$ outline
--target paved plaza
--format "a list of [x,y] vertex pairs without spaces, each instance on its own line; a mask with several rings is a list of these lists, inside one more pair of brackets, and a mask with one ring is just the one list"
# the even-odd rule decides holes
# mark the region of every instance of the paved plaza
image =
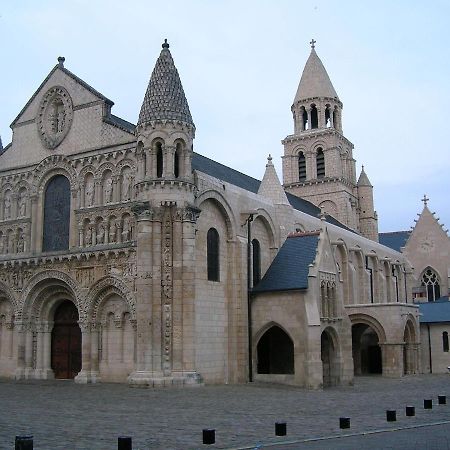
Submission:
[[[132,388],[122,384],[77,385],[70,381],[20,381],[0,380],[0,449],[14,449],[14,435],[29,434],[34,435],[34,448],[38,450],[111,450],[117,448],[117,435],[129,435],[133,437],[133,449],[187,449],[212,448],[228,449],[249,448],[300,449],[350,449],[364,447],[368,449],[450,449],[450,397],[447,405],[438,405],[437,395],[450,395],[450,375],[422,375],[393,379],[378,377],[356,377],[354,386],[330,388],[322,391],[310,391],[294,387],[259,384],[228,386],[207,386],[188,389],[176,388],[160,390]],[[202,445],[202,428],[216,428],[216,445]],[[287,437],[274,437],[274,423],[278,421],[287,421]],[[339,416],[351,417],[351,429],[339,430]],[[397,422],[386,422],[386,409],[396,409]],[[405,417],[405,405],[416,406],[416,417]],[[427,398],[433,398],[433,410],[424,410],[422,401]]]

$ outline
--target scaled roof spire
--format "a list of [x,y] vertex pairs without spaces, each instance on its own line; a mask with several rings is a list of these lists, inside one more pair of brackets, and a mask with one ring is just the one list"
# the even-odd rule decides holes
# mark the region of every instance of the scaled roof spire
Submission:
[[166,120],[180,122],[187,124],[195,128],[179,75],[169,49],[169,45],[166,38],[162,46],[162,50],[153,70],[141,108],[138,121],[138,126],[150,122],[160,120],[164,121]]

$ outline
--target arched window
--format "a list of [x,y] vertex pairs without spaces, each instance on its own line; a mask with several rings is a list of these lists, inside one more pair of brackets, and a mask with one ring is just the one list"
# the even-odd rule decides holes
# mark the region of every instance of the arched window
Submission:
[[321,178],[325,177],[325,165],[324,154],[322,148],[317,149],[316,160],[317,178]]
[[330,108],[330,106],[328,105],[325,110],[325,124],[326,128],[330,128],[331,126]]
[[61,175],[57,175],[50,180],[45,191],[44,208],[43,241],[42,251],[53,251],[69,249],[70,210],[70,202],[71,198],[70,191],[70,184],[68,179]]
[[319,128],[318,127],[318,112],[316,106],[313,104],[311,107],[311,129]]
[[449,344],[448,331],[447,333],[446,331],[442,333],[443,347],[443,352],[449,352]]
[[259,282],[261,278],[261,257],[260,244],[258,240],[253,238],[252,243],[252,262],[253,282],[253,286],[256,286]]
[[215,228],[209,228],[207,235],[207,276],[209,281],[220,281],[219,278],[219,234]]
[[299,177],[299,181],[303,181],[306,180],[306,161],[303,152],[300,152],[298,156],[298,163]]
[[302,114],[303,130],[306,130],[310,128],[309,124],[308,123],[308,115],[306,110],[302,106]]
[[181,148],[181,143],[177,143],[175,152],[174,157],[174,174],[175,178],[178,178],[180,175],[180,168]]
[[163,174],[163,157],[162,146],[161,142],[157,142],[156,145],[156,166],[157,178],[161,178]]
[[431,268],[427,268],[422,276],[422,281],[421,285],[426,287],[427,296],[428,302],[434,301],[440,298],[440,289],[439,278],[435,271]]

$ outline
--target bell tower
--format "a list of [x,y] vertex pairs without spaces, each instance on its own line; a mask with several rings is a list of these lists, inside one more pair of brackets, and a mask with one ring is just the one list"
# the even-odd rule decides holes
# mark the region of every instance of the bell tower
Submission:
[[294,122],[294,134],[287,136],[282,142],[284,146],[283,167],[283,183],[286,190],[297,196],[304,198],[318,206],[326,213],[331,215],[350,228],[359,230],[358,194],[357,190],[355,161],[353,157],[353,144],[344,136],[342,126],[342,112],[343,106],[332,84],[327,72],[315,50],[316,41],[311,40],[311,52],[304,68],[291,110]]

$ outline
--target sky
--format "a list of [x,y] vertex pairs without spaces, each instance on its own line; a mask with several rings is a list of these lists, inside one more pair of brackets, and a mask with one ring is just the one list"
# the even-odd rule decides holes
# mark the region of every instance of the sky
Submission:
[[11,141],[10,124],[56,63],[58,55],[66,58],[64,66],[116,103],[111,112],[135,124],[147,85],[164,39],[168,39],[196,127],[195,151],[258,179],[263,177],[267,157],[270,152],[281,180],[282,139],[294,132],[291,108],[304,65],[309,55],[311,38],[316,40],[316,49],[343,104],[343,128],[345,136],[353,143],[358,175],[363,164],[373,186],[380,231],[409,230],[423,207],[421,199],[425,193],[430,199],[428,205],[446,229],[450,227],[450,210],[447,196],[450,190],[450,139],[448,134],[450,115],[450,57],[449,34],[450,2],[446,0],[351,1],[303,0],[239,0],[171,0],[166,2],[149,0],[57,0],[0,2],[0,133],[4,146]]

